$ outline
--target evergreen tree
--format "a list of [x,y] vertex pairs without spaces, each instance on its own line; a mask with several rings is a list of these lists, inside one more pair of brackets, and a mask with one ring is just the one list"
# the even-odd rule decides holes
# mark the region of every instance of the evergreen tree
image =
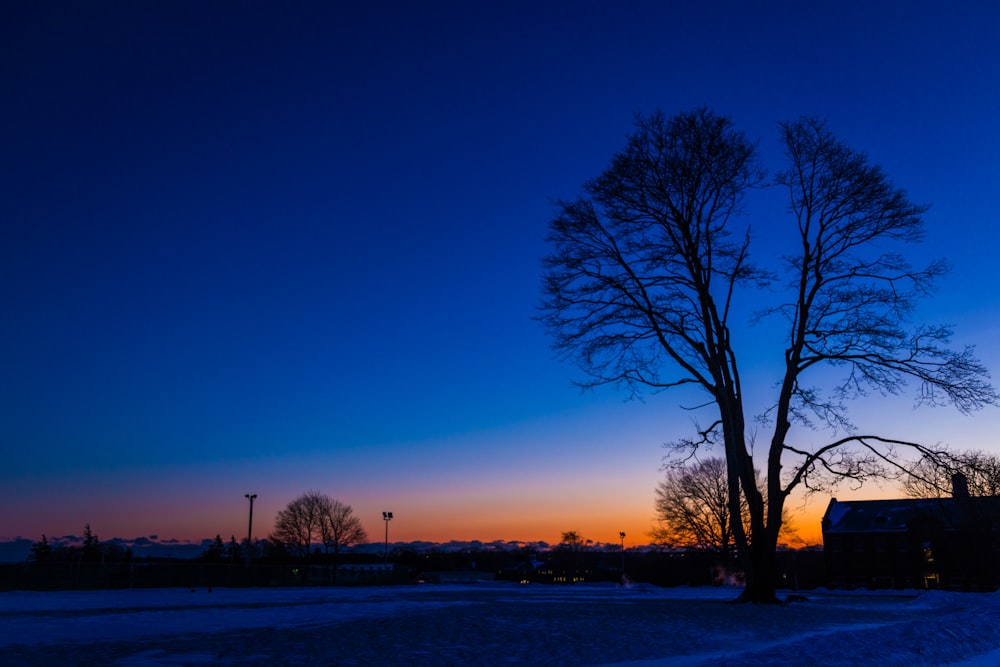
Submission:
[[92,561],[100,559],[99,537],[93,533],[89,523],[85,525],[83,537],[82,555],[84,561]]
[[31,548],[29,556],[29,561],[36,563],[43,563],[50,560],[52,553],[52,548],[47,539],[46,535],[44,533],[41,540],[34,543]]
[[218,562],[224,559],[226,552],[226,548],[220,534],[217,534],[213,541],[203,553],[202,555],[202,559],[209,562]]

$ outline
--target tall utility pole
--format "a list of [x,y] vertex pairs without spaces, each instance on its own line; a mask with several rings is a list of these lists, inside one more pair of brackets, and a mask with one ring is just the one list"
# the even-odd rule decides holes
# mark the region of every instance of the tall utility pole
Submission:
[[384,560],[387,565],[388,559],[388,529],[389,523],[393,518],[393,513],[383,511],[383,519],[385,522],[385,545]]
[[623,586],[626,582],[625,571],[625,555],[624,540],[626,536],[625,531],[620,531],[619,535],[621,540],[621,561],[622,582]]
[[245,494],[245,496],[249,501],[249,521],[248,526],[247,551],[247,567],[249,568],[251,559],[252,529],[253,504],[258,494]]

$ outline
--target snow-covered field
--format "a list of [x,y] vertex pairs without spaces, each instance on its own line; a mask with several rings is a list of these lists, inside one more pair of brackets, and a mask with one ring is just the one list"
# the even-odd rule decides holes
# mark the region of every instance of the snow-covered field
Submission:
[[1000,666],[1000,594],[806,592],[807,600],[779,606],[728,605],[736,589],[664,589],[641,587],[482,584],[363,588],[143,590],[44,593],[0,592],[0,664],[7,665],[498,665],[734,666],[803,665],[868,665],[992,667]]

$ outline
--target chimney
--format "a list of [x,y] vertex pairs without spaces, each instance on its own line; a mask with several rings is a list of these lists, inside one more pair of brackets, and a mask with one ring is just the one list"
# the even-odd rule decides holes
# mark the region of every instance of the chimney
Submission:
[[952,498],[965,498],[969,497],[968,482],[966,476],[959,472],[952,474]]

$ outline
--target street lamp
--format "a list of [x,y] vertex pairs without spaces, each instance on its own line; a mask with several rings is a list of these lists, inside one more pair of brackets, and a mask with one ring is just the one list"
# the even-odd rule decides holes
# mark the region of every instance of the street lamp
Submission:
[[393,518],[393,513],[382,511],[383,519],[385,522],[385,545],[384,560],[387,565],[388,559],[388,529],[389,523]]
[[622,575],[622,584],[624,585],[626,580],[625,575],[625,555],[624,540],[626,536],[625,532],[620,531],[619,535],[621,540],[621,553],[622,563],[621,567]]
[[248,527],[247,550],[247,567],[249,568],[250,564],[251,554],[252,526],[253,505],[254,501],[257,497],[257,494],[245,494],[245,498],[249,499],[249,518]]

